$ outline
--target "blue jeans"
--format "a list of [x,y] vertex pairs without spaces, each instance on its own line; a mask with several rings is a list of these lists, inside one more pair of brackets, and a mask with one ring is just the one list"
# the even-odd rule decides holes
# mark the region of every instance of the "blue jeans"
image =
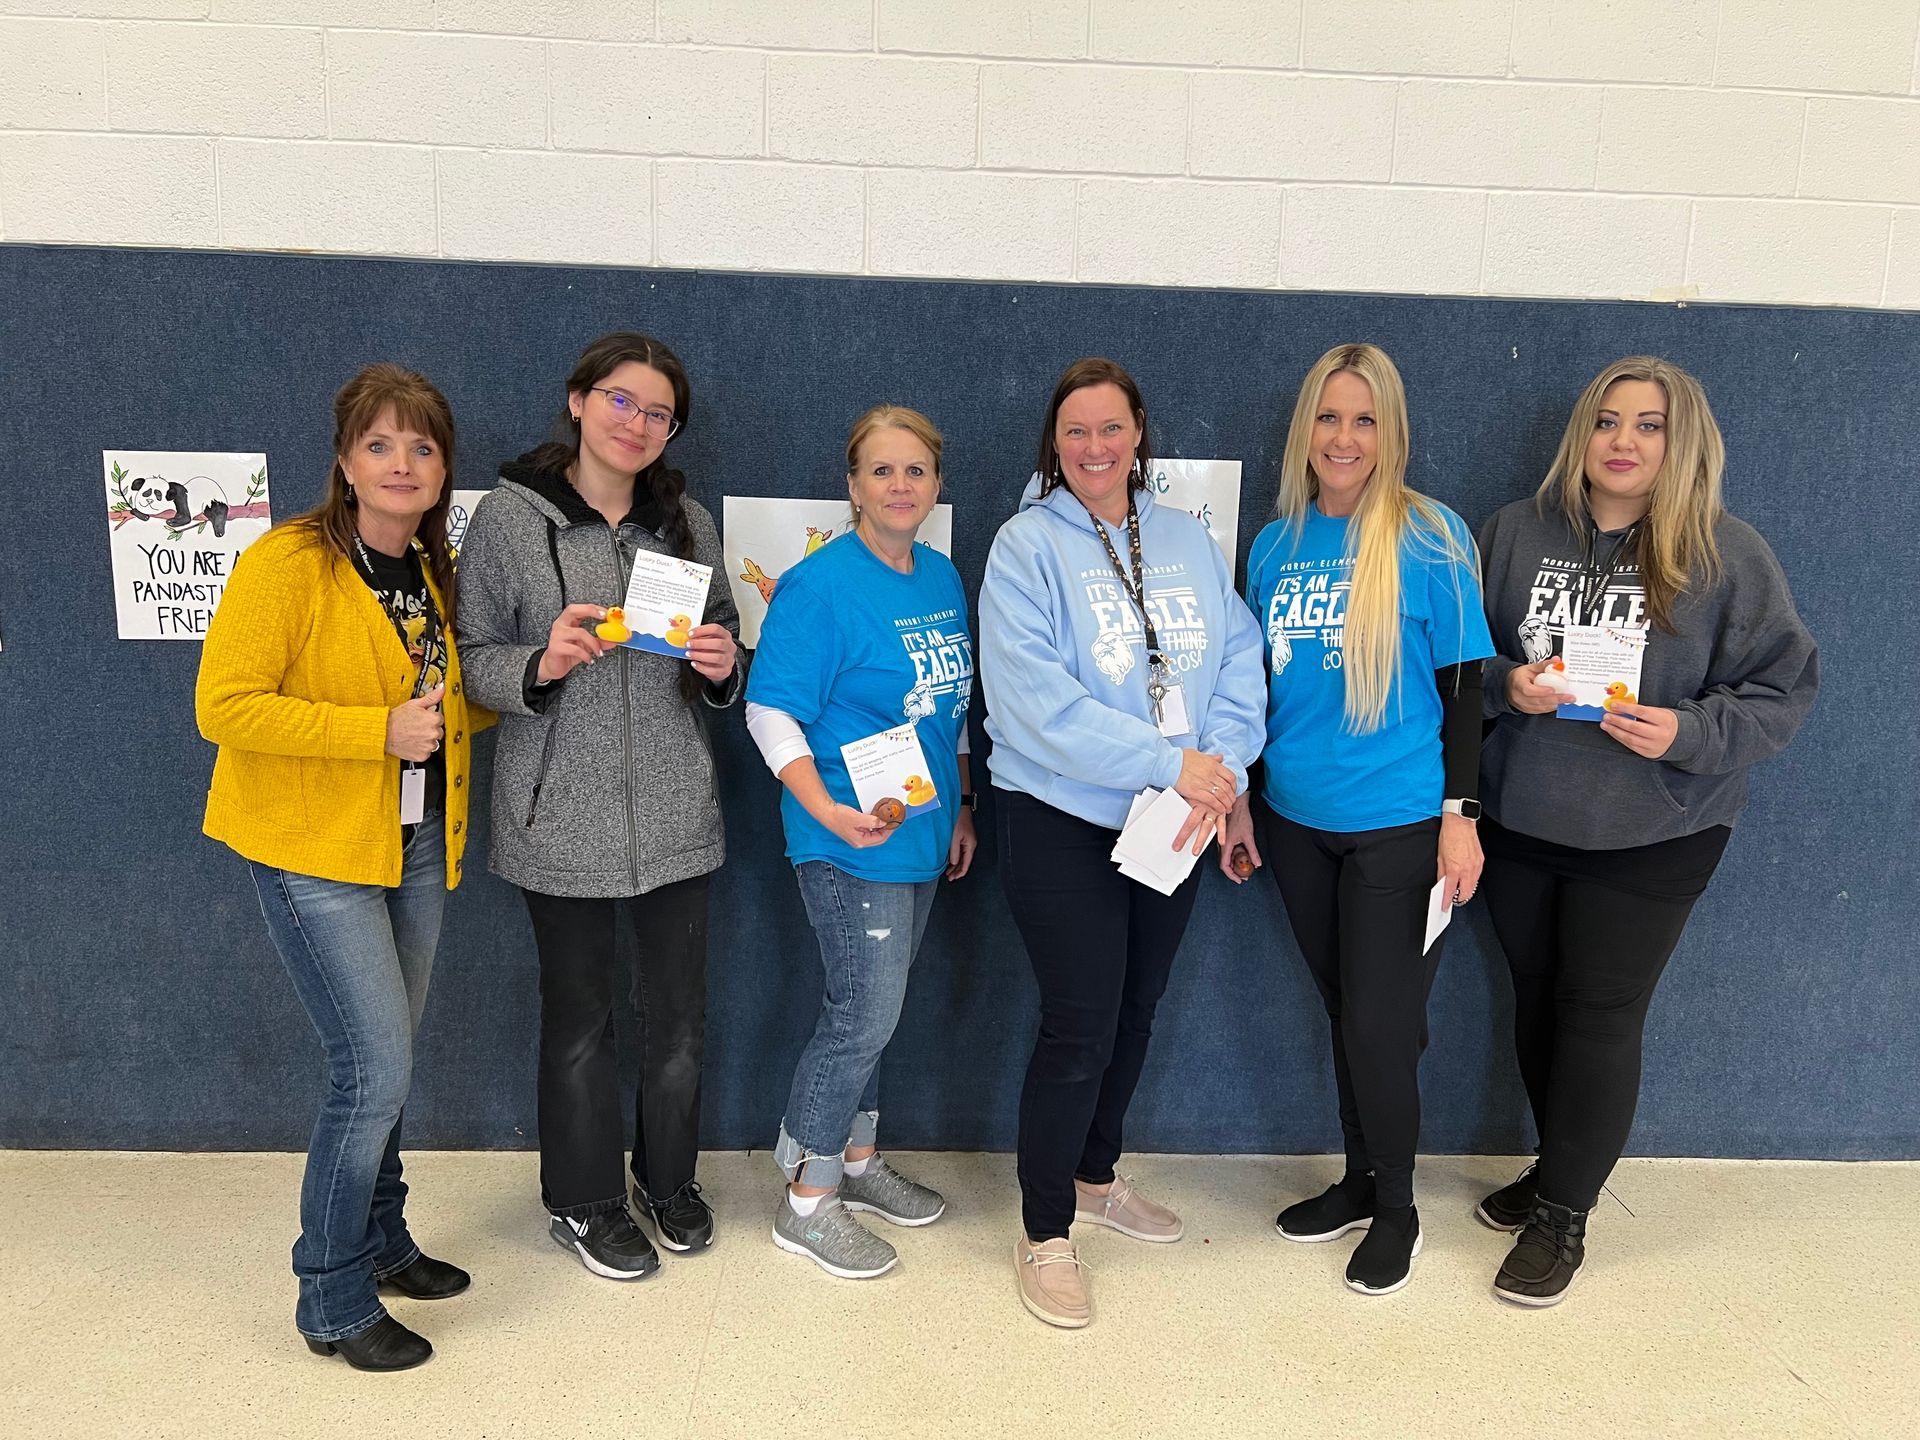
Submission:
[[402,1110],[410,1089],[413,1036],[425,1002],[446,892],[443,816],[435,811],[413,830],[397,888],[336,882],[252,863],[252,875],[270,935],[324,1048],[326,1085],[310,1144],[300,1202],[301,1234],[291,1253],[299,1287],[295,1318],[300,1333],[315,1340],[351,1339],[386,1315],[376,1292],[379,1278],[408,1266],[420,1253],[406,1228],[399,1148]]
[[792,1181],[814,1187],[838,1187],[843,1170],[845,1148],[874,1144],[878,1105],[878,1062],[898,1023],[910,970],[924,932],[939,881],[892,883],[863,880],[822,861],[804,861],[795,867],[802,896],[820,947],[825,974],[825,993],[818,1021],[796,1070],[773,1157]]

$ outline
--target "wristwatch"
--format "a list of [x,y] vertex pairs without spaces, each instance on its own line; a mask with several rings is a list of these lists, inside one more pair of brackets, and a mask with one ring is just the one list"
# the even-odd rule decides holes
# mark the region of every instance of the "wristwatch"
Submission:
[[960,796],[960,803],[963,808],[969,811],[978,812],[979,797],[977,792],[963,792]]
[[1465,799],[1447,799],[1443,801],[1442,810],[1444,814],[1458,815],[1471,821],[1477,821],[1482,815],[1482,806],[1480,800],[1467,798]]

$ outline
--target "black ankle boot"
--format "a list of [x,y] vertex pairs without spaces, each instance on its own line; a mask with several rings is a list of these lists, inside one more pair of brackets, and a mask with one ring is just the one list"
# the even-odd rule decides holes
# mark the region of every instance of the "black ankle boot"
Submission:
[[430,1300],[447,1298],[466,1290],[471,1283],[470,1275],[458,1267],[421,1254],[403,1268],[380,1278],[379,1283],[413,1299]]
[[1589,1211],[1578,1211],[1543,1200],[1536,1200],[1531,1215],[1493,1282],[1495,1295],[1515,1303],[1536,1308],[1557,1305],[1570,1287],[1584,1260],[1584,1241]]
[[1416,1207],[1409,1205],[1405,1207],[1377,1207],[1369,1229],[1350,1258],[1346,1272],[1346,1282],[1349,1288],[1366,1295],[1388,1295],[1405,1286],[1410,1278],[1412,1259],[1420,1253],[1423,1240]]
[[355,1369],[380,1372],[405,1370],[422,1364],[432,1356],[433,1348],[425,1338],[410,1330],[390,1316],[383,1316],[374,1326],[354,1337],[332,1341],[306,1340],[309,1349],[317,1355],[328,1356],[339,1354]]

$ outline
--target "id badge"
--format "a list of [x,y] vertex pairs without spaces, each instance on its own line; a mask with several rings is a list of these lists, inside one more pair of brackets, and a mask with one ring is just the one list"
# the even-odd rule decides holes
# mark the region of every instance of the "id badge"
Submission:
[[1184,685],[1178,682],[1168,685],[1160,700],[1158,716],[1158,728],[1163,737],[1174,738],[1189,734],[1192,728],[1184,695]]
[[405,767],[401,770],[400,821],[403,825],[420,824],[424,818],[426,791],[426,769]]

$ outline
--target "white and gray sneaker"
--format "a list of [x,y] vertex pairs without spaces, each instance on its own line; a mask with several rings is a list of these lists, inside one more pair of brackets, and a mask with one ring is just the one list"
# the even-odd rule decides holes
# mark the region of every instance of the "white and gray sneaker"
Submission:
[[897,1226],[916,1227],[931,1223],[944,1213],[945,1201],[938,1192],[905,1177],[888,1165],[885,1159],[875,1155],[863,1175],[856,1176],[849,1172],[842,1176],[839,1195],[848,1210],[870,1212]]
[[772,1229],[773,1243],[783,1250],[808,1257],[828,1273],[840,1278],[863,1279],[876,1277],[892,1269],[898,1258],[893,1246],[864,1228],[836,1194],[823,1197],[811,1216],[797,1215],[784,1192],[780,1197]]

